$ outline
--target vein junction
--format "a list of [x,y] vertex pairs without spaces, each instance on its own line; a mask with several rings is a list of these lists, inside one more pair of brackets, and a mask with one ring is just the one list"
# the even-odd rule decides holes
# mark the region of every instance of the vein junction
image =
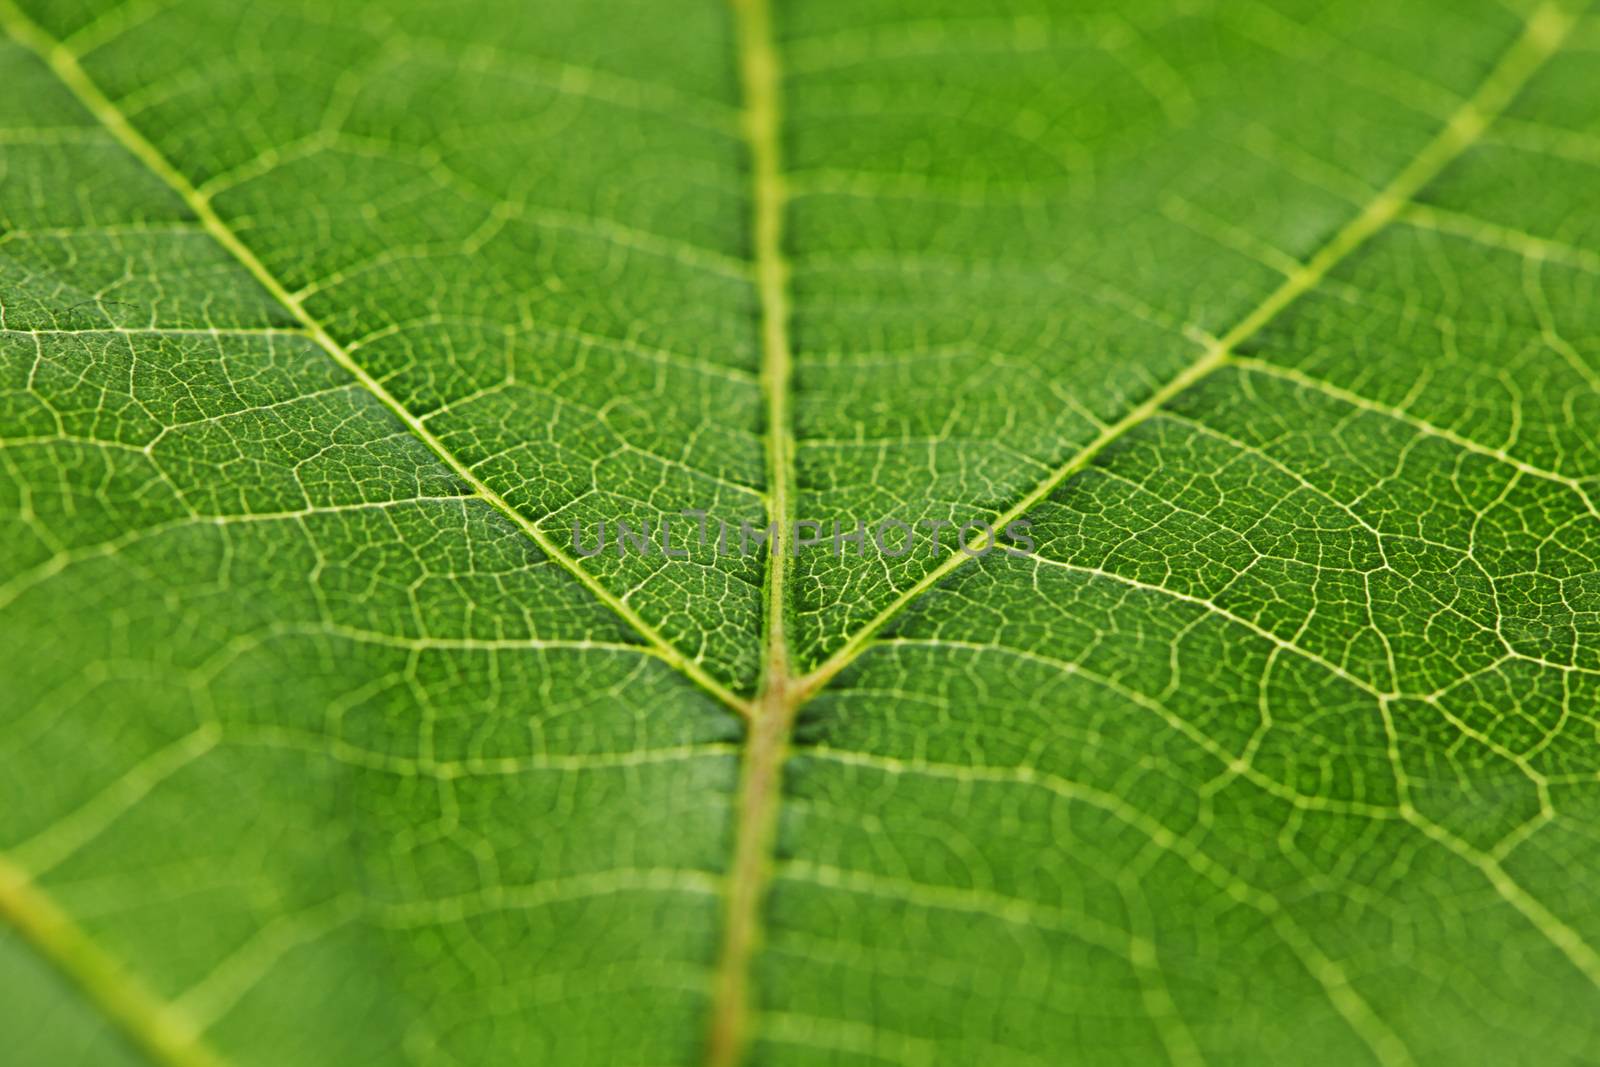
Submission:
[[[1070,910],[1030,905],[993,888],[934,889],[910,878],[874,876],[822,862],[773,859],[787,765],[797,757],[904,781],[924,777],[966,790],[1002,783],[1046,791],[1125,818],[1159,853],[1176,855],[1229,896],[1244,897],[1267,918],[1344,1020],[1383,1064],[1406,1064],[1408,1053],[1380,1015],[1350,987],[1349,977],[1273,902],[1234,878],[1182,838],[1114,797],[1029,766],[968,766],[932,758],[874,757],[823,745],[792,753],[792,729],[800,707],[818,694],[856,699],[849,686],[831,684],[872,648],[883,660],[913,665],[919,655],[939,654],[953,663],[1006,658],[1006,673],[1061,686],[1061,677],[1111,693],[1193,743],[1227,768],[1212,789],[1221,791],[1230,781],[1260,789],[1304,816],[1348,815],[1402,822],[1473,866],[1498,895],[1590,978],[1600,973],[1592,948],[1512,877],[1506,856],[1550,817],[1559,783],[1530,754],[1503,744],[1474,721],[1450,718],[1449,687],[1473,682],[1452,676],[1420,691],[1402,691],[1400,669],[1406,649],[1383,648],[1374,656],[1380,667],[1353,663],[1348,649],[1330,648],[1309,617],[1298,628],[1257,611],[1229,606],[1210,589],[1185,589],[1170,571],[1127,576],[1095,560],[1041,560],[1032,576],[1034,589],[1069,598],[1067,579],[1088,579],[1099,590],[1117,586],[1117,610],[1137,595],[1170,599],[1187,628],[1172,636],[1174,665],[1183,634],[1231,624],[1270,647],[1261,679],[1262,724],[1238,753],[1191,724],[1163,695],[1143,693],[1118,676],[1055,650],[1006,647],[944,621],[931,632],[889,633],[937,597],[979,614],[983,601],[970,597],[970,582],[982,581],[957,552],[909,584],[883,609],[841,637],[836,649],[809,673],[797,666],[796,588],[805,580],[782,543],[768,554],[760,590],[764,626],[757,697],[747,698],[703,667],[718,660],[709,647],[685,649],[648,623],[634,602],[560,554],[539,526],[525,520],[526,505],[493,476],[494,466],[527,442],[483,447],[466,459],[459,445],[475,446],[474,436],[453,419],[459,410],[491,411],[497,404],[543,403],[518,377],[527,366],[507,366],[507,373],[430,412],[381,370],[387,347],[418,323],[393,323],[364,337],[346,340],[318,313],[370,269],[380,273],[439,253],[425,242],[292,282],[279,279],[246,241],[247,230],[229,223],[211,206],[217,196],[317,152],[338,152],[350,160],[381,157],[413,167],[465,199],[483,194],[443,156],[422,152],[397,152],[343,131],[326,129],[194,187],[94,84],[69,50],[5,7],[10,34],[39,54],[112,136],[185,203],[195,219],[170,228],[180,238],[186,227],[192,237],[215,243],[261,285],[279,325],[118,323],[100,329],[128,345],[181,332],[190,342],[231,338],[239,344],[311,344],[374,398],[465,485],[432,486],[411,501],[319,502],[259,510],[257,515],[215,513],[183,516],[154,535],[192,528],[232,528],[258,523],[403,522],[406,506],[429,506],[460,529],[424,530],[428,538],[473,530],[462,504],[480,502],[512,523],[630,629],[629,641],[613,635],[437,637],[421,626],[418,633],[383,633],[356,625],[323,626],[323,633],[416,658],[446,650],[488,655],[519,648],[534,654],[583,653],[591,648],[625,655],[629,647],[672,666],[747,718],[732,859],[723,885],[723,944],[715,979],[709,1037],[709,1061],[723,1067],[742,1061],[756,1027],[782,1032],[782,1021],[763,1014],[750,987],[750,966],[762,946],[765,899],[775,880],[804,881],[834,892],[917,900],[931,909],[953,909],[1068,930],[1107,950],[1124,950],[1139,976],[1145,1005],[1158,1025],[1171,1060],[1197,1063],[1194,1039],[1182,1029],[1170,992],[1161,984],[1155,936],[1140,932],[1118,945],[1118,931],[1072,917]],[[1157,493],[1150,484],[1106,470],[1098,462],[1146,432],[1160,432],[1195,413],[1181,411],[1195,397],[1231,373],[1242,391],[1279,389],[1404,424],[1422,439],[1446,442],[1515,471],[1501,498],[1522,490],[1524,482],[1539,482],[1580,499],[1592,518],[1591,483],[1570,473],[1560,459],[1522,460],[1514,439],[1502,447],[1412,415],[1409,402],[1377,402],[1307,370],[1295,370],[1241,350],[1262,338],[1290,305],[1339,288],[1331,276],[1376,235],[1403,221],[1416,228],[1465,237],[1522,255],[1539,294],[1545,265],[1592,271],[1594,265],[1579,248],[1413,204],[1414,195],[1485,136],[1497,114],[1556,47],[1571,22],[1557,8],[1540,8],[1526,31],[1471,97],[1446,111],[1444,128],[1384,186],[1364,198],[1350,220],[1303,263],[1209,225],[1196,210],[1174,205],[1170,214],[1224,242],[1235,242],[1284,276],[1268,295],[1217,337],[1192,330],[1201,352],[1188,364],[1172,368],[1162,381],[1141,382],[1140,391],[1111,411],[1106,405],[1083,408],[1083,421],[1095,427],[1085,446],[1051,465],[1027,457],[1040,476],[1023,494],[1008,493],[1002,520],[1058,503],[1059,489],[1081,474],[1085,496],[1106,483],[1106,507],[1133,500],[1181,514],[1188,523],[1203,522],[1180,493]],[[664,238],[634,224],[596,224],[580,214],[497,202],[468,246],[486,248],[508,228],[528,221],[568,234],[573,242],[598,239],[609,250],[650,256],[698,277],[702,296],[752,285],[757,294],[760,371],[722,365],[706,353],[632,337],[604,338],[580,323],[537,335],[582,365],[614,357],[650,367],[652,396],[687,377],[737,396],[742,388],[760,392],[760,464],[698,476],[718,491],[748,491],[763,480],[772,518],[795,514],[795,471],[804,450],[877,450],[877,466],[891,453],[885,443],[844,436],[796,440],[790,322],[795,274],[861,269],[861,278],[887,266],[894,278],[953,269],[934,256],[910,262],[904,255],[793,263],[785,257],[791,191],[950,198],[950,203],[984,203],[1014,191],[961,182],[935,186],[867,174],[787,174],[782,156],[784,74],[769,9],[762,0],[741,0],[735,6],[744,110],[736,127],[716,109],[696,109],[696,125],[735,135],[746,147],[749,187],[750,265],[681,238]],[[1348,686],[1373,701],[1387,732],[1378,749],[1395,770],[1395,798],[1321,798],[1261,768],[1273,728],[1269,681],[1312,664],[1327,674],[1322,685]],[[1482,745],[1517,768],[1539,792],[1537,816],[1494,846],[1482,846],[1428,813],[1426,792],[1412,783],[1403,763],[1396,708],[1408,698],[1436,705],[1467,740]],[[157,1057],[171,1062],[206,1062],[197,1027],[182,1012],[158,1004],[108,958],[98,957],[17,865],[0,881],[0,905],[45,955],[52,957]],[[431,749],[406,758],[347,746],[337,756],[353,765],[427,778],[449,796],[458,785],[484,774],[536,774],[599,767],[604,761],[580,756],[567,761],[437,757]],[[553,901],[573,895],[636,892],[707,894],[707,879],[640,864],[611,876],[552,881],[549,893],[493,892],[417,908],[419,916],[492,909],[498,901]],[[1116,24],[1097,27],[1119,60],[1161,99],[1163,114],[1180,121],[1194,106],[1129,27]],[[1274,441],[1212,432],[1209,437],[1298,482],[1289,495],[1307,493],[1330,505],[1382,546],[1377,527],[1358,506],[1278,460]],[[138,773],[29,854],[30,856],[62,857],[110,818],[105,813],[150,788]],[[568,68],[549,75],[584,98],[637,108],[653,97],[652,89]],[[1482,671],[1524,661],[1572,677],[1583,670],[1554,652],[1532,657],[1516,633],[1493,632],[1502,656]],[[628,773],[640,774],[653,760],[685,762],[728,756],[723,742],[660,751],[640,760],[610,760]],[[1115,306],[1115,314],[1171,330],[1175,324],[1161,313],[1121,293],[1097,293]],[[80,561],[130,548],[130,541],[61,553],[40,569],[42,580]],[[689,453],[637,456],[665,478],[694,472],[699,461]],[[814,44],[806,51],[812,63],[872,45],[869,34]],[[1420,584],[1405,591],[1438,602],[1438,617],[1467,619],[1473,606]],[[951,45],[923,26],[896,45],[909,56]],[[1023,46],[1041,36],[1040,26],[1008,21],[997,29],[999,43]],[[244,984],[225,972],[185,1002],[226,1006],[228,996],[214,991]],[[1544,308],[1544,342],[1581,372],[1585,362],[1563,339]],[[429,314],[418,322],[440,330],[481,330],[475,317]],[[622,672],[610,692],[622,700],[645,686],[645,676]],[[315,742],[292,731],[253,737],[286,750]],[[39,347],[55,337],[86,332],[41,326],[22,330]],[[207,725],[192,735],[194,752],[209,752],[220,736]],[[172,439],[169,435],[125,448],[148,459]],[[50,242],[62,236],[44,226],[33,234],[8,234],[5,240]],[[905,363],[890,351],[871,364],[888,377]],[[1078,410],[1077,398],[1039,386],[1049,403]],[[302,637],[315,622],[282,625],[271,637]],[[350,381],[309,395],[316,403],[349,393]],[[105,236],[125,243],[147,236],[141,226]],[[73,443],[68,434],[27,438],[22,444]],[[1314,581],[1334,571],[1339,560],[1316,560]],[[493,871],[493,849],[475,848],[475,862]],[[549,421],[556,424],[582,405],[556,405]],[[583,412],[605,420],[611,405],[602,399]],[[1045,270],[1045,297],[1067,283]],[[497,70],[518,64],[486,54],[480,60]],[[931,451],[943,430],[910,441]],[[172,755],[174,769],[189,758],[190,741]],[[839,1029],[832,1037],[846,1047],[859,1033]],[[243,953],[238,973],[249,973],[257,954]],[[1369,614],[1375,567],[1356,580],[1366,581]],[[856,374],[862,367],[840,357],[838,369]],[[914,692],[913,669],[895,684]],[[7,598],[24,596],[24,584],[0,591]],[[789,1017],[790,1029],[825,1032]],[[174,772],[162,765],[140,772],[155,777]],[[915,349],[915,359],[935,360],[924,345]],[[1025,114],[1012,133],[1028,136]],[[1262,569],[1281,562],[1262,551]],[[826,363],[808,367],[826,379]]]
[[[708,1064],[731,1067],[743,1060],[750,1015],[749,967],[759,945],[761,908],[773,873],[772,851],[793,724],[799,709],[871,646],[879,631],[914,601],[976,555],[956,551],[897,597],[809,675],[789,677],[782,625],[787,604],[782,595],[785,550],[770,553],[767,672],[762,694],[748,712],[750,723],[729,884],[725,939],[716,982]],[[1223,368],[1238,363],[1236,352],[1303,295],[1316,289],[1335,267],[1411,208],[1415,194],[1482,137],[1487,127],[1566,37],[1574,20],[1558,6],[1547,4],[1532,15],[1525,29],[1471,97],[1450,114],[1442,129],[1303,264],[1291,264],[1283,281],[1221,337],[1205,337],[1200,356],[1131,409],[993,521],[995,530],[1028,513],[1121,437],[1157,416],[1175,399]],[[742,0],[735,5],[751,150],[758,278],[760,282],[772,480],[775,501],[786,501],[792,469],[792,429],[784,418],[791,358],[787,325],[791,313],[782,248],[783,178],[778,155],[781,72],[766,0]],[[1600,980],[1600,956],[1521,890],[1509,898],[1591,979]],[[1363,1002],[1340,990],[1334,1003],[1386,1064],[1410,1063],[1404,1048]],[[1487,876],[1498,884],[1510,881],[1503,871],[1405,804],[1401,809],[1427,833],[1475,863],[1491,863]],[[787,528],[788,504],[777,504],[772,516]],[[967,547],[983,548],[983,537]]]

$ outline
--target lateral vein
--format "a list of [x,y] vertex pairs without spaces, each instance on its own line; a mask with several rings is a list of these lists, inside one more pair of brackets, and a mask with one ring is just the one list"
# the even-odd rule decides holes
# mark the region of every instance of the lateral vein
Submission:
[[36,952],[79,988],[93,1005],[115,1022],[123,1034],[154,1062],[170,1067],[228,1067],[228,1063],[206,1044],[196,1023],[171,1003],[158,998],[119,960],[97,945],[32,879],[27,871],[0,853],[0,915]]
[[204,230],[240,263],[270,295],[288,310],[323,351],[383,404],[481,498],[509,519],[550,558],[559,564],[641,636],[663,660],[727,706],[746,715],[749,703],[720,683],[559,548],[553,540],[472,471],[379,381],[369,374],[267,267],[216,212],[207,198],[128,119],[84,70],[73,53],[7,0],[0,0],[0,22],[12,38],[39,57],[79,102],[107,129],[120,145],[163,181],[196,216]]
[[[1548,58],[1559,48],[1577,18],[1552,1],[1538,8],[1477,89],[1449,118],[1441,130],[1351,219],[1221,337],[1206,340],[1200,356],[1082,448],[994,521],[997,530],[1022,516],[1090,463],[1110,445],[1154,416],[1174,398],[1215,371],[1231,363],[1238,347],[1253,338],[1295,300],[1317,287],[1336,266],[1401,215],[1423,187],[1483,136],[1486,129]],[[798,683],[800,702],[810,699],[869,646],[878,632],[905,607],[966,562],[989,539],[981,535],[956,550],[854,633],[832,656]]]

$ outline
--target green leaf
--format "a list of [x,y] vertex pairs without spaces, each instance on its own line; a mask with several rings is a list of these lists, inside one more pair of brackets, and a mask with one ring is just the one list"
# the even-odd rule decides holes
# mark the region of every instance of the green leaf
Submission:
[[[989,5],[868,0],[549,4],[0,0],[0,796],[0,1024],[9,1061],[31,1065],[674,1064],[1587,1064],[1600,1056],[1600,212],[1600,14],[1579,4],[1476,0]],[[580,551],[572,530],[675,524],[688,556]],[[780,532],[775,551],[740,554],[694,540],[684,509]],[[906,555],[826,541],[888,518],[919,531]],[[1034,552],[995,551],[967,522],[1027,522]],[[823,545],[799,546],[795,519],[821,522]]]

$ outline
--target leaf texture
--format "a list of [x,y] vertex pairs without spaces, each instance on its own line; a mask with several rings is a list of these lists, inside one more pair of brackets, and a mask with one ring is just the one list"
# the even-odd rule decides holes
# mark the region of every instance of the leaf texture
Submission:
[[[1600,1053],[1600,212],[1600,13],[1579,3],[978,4],[851,0],[551,4],[0,0],[0,637],[0,1030],[18,1064],[603,1064],[1588,1064]],[[906,555],[796,548],[787,529],[768,553],[581,554],[573,524],[680,521],[686,508],[734,521],[950,523]],[[1032,556],[959,551],[959,525],[1030,521]]]

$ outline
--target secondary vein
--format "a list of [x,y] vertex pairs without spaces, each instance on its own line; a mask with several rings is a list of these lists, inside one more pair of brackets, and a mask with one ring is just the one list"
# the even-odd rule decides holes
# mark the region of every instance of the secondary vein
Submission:
[[584,569],[535,524],[484,482],[382,384],[374,378],[255,254],[213,208],[210,202],[99,88],[70,50],[43,30],[9,0],[0,0],[0,22],[13,39],[40,58],[78,101],[105,127],[118,143],[161,180],[183,201],[204,228],[267,292],[295,317],[307,334],[321,349],[388,409],[482,499],[509,519],[548,556],[572,575],[646,641],[654,654],[729,707],[747,715],[749,702],[720,683]]
[[[890,619],[969,558],[957,550],[854,634],[832,657],[803,679],[792,676],[785,627],[785,579],[792,512],[793,440],[789,401],[792,360],[788,268],[782,252],[786,201],[781,152],[781,70],[773,36],[769,0],[733,0],[752,179],[753,254],[759,302],[771,518],[778,528],[769,543],[762,689],[754,703],[740,698],[707,674],[555,546],[545,534],[478,478],[378,381],[370,376],[263,264],[193,186],[96,86],[68,50],[5,0],[0,0],[0,21],[18,42],[37,54],[114,137],[182,198],[210,234],[297,319],[321,348],[371,392],[460,477],[646,639],[654,653],[750,720],[737,808],[734,853],[726,884],[726,927],[716,977],[708,1057],[710,1067],[735,1067],[748,1045],[750,963],[760,939],[760,915],[770,878],[783,772],[797,710],[865,650]],[[1220,338],[1210,339],[1193,362],[1068,459],[997,520],[997,528],[1020,516],[1093,461],[1107,446],[1154,416],[1174,397],[1233,360],[1235,351],[1399,215],[1422,188],[1472,144],[1562,41],[1574,19],[1554,3],[1541,6],[1474,94],[1404,168],[1323,246]],[[196,1035],[93,943],[17,868],[0,857],[0,912],[144,1047],[167,1063],[198,1067],[221,1063]]]
[[227,1062],[208,1047],[194,1021],[171,1004],[157,997],[119,960],[98,946],[31,878],[25,870],[0,853],[0,915],[35,951],[78,987],[151,1061],[172,1067],[227,1067]]
[[[1555,2],[1541,4],[1477,89],[1450,117],[1443,127],[1362,209],[1221,337],[1206,340],[1199,357],[1082,448],[996,519],[992,526],[1000,530],[1050,495],[1069,478],[1086,468],[1105,448],[1156,415],[1171,400],[1215,371],[1231,363],[1238,347],[1251,339],[1299,297],[1316,288],[1335,267],[1401,215],[1423,187],[1483,136],[1485,130],[1564,40],[1576,18]],[[958,549],[861,627],[825,662],[797,683],[797,701],[807,701],[870,646],[877,633],[910,603],[968,561],[986,540],[982,535],[965,546],[973,555]]]

